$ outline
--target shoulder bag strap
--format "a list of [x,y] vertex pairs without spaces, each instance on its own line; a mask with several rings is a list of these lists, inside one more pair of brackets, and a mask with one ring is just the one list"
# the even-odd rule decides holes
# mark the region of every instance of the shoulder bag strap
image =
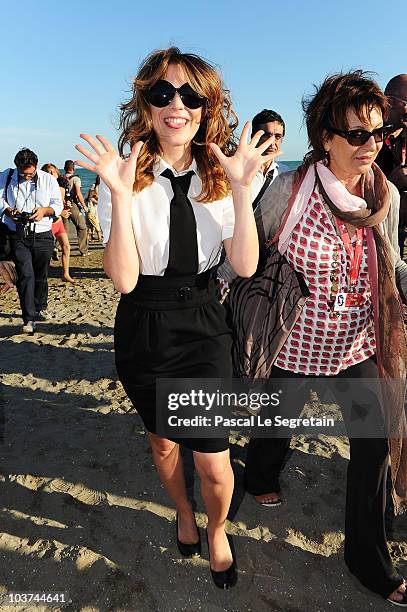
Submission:
[[14,172],[14,169],[10,168],[8,174],[5,185],[4,190],[4,199],[7,204],[9,204],[8,200],[8,196],[7,194],[8,188],[11,182],[12,176]]
[[[9,205],[8,198],[8,193],[7,195],[8,188],[11,182],[12,176],[14,171],[13,169],[9,169],[8,175],[5,183],[4,192],[4,199],[7,205],[8,203]],[[0,216],[0,221],[3,222],[3,218],[5,214],[5,209]]]
[[267,174],[262,186],[259,192],[256,197],[252,203],[252,207],[254,211],[255,210],[259,202],[264,194],[272,179],[274,175],[274,169]]

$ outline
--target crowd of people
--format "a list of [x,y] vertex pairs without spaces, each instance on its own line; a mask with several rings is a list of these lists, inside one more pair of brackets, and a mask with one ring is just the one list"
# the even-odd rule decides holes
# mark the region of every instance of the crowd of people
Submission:
[[[393,77],[384,91],[362,70],[330,75],[302,102],[310,149],[299,168],[293,172],[277,161],[285,134],[285,122],[279,113],[265,108],[249,123],[244,125],[240,139],[236,139],[237,118],[218,71],[203,58],[171,48],[148,55],[134,80],[131,99],[121,105],[119,151],[101,135],[80,134],[85,144],[75,146],[86,159],[74,162],[100,176],[99,189],[91,189],[85,202],[71,161],[66,162],[64,181],[51,163],[37,171],[37,160],[29,150],[20,151],[15,158],[16,170],[0,174],[0,207],[11,235],[11,261],[0,265],[6,289],[17,283],[25,327],[42,316],[47,306],[46,272],[53,249],[52,226],[65,254],[63,275],[69,282],[69,248],[63,238],[69,218],[76,226],[81,254],[86,255],[88,234],[79,204],[88,215],[91,236],[104,239],[104,269],[121,295],[115,320],[115,357],[118,377],[144,423],[159,477],[177,509],[175,540],[182,557],[201,555],[201,539],[185,483],[181,446],[192,451],[208,521],[206,533],[212,579],[217,587],[230,590],[237,582],[237,562],[232,540],[224,529],[235,485],[227,437],[164,437],[157,424],[164,409],[156,388],[156,378],[229,379],[233,376],[279,378],[289,399],[299,379],[354,378],[363,386],[366,379],[401,382],[402,391],[388,394],[385,405],[372,400],[367,408],[382,434],[374,437],[355,437],[349,432],[359,406],[353,398],[348,410],[341,406],[350,441],[345,520],[345,563],[364,586],[394,605],[407,606],[406,582],[393,565],[387,544],[384,518],[388,465],[394,511],[400,514],[407,506],[407,430],[404,403],[407,351],[402,304],[407,298],[407,264],[403,261],[407,200],[407,74]],[[285,437],[250,438],[245,468],[245,488],[262,507],[268,508],[284,503],[279,480],[290,441]],[[28,230],[17,218],[26,210],[31,216]],[[302,411],[293,398],[293,413]],[[222,303],[219,299],[219,278],[222,286]]]

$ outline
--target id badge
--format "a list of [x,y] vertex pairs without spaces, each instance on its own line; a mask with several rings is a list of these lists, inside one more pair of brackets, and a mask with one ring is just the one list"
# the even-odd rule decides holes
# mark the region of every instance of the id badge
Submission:
[[365,301],[365,295],[362,293],[354,293],[342,292],[337,294],[334,305],[334,312],[340,312],[358,310],[362,305]]

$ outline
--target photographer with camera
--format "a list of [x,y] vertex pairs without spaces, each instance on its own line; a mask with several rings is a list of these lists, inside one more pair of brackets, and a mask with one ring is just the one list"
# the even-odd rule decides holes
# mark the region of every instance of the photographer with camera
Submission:
[[11,243],[11,256],[16,268],[17,279],[16,283],[24,322],[22,332],[31,333],[35,331],[36,320],[47,320],[48,278],[48,270],[53,248],[53,238],[51,230],[53,217],[61,214],[63,207],[61,195],[57,181],[52,175],[37,169],[38,159],[35,153],[26,148],[19,150],[14,159],[16,169],[7,169],[0,174],[0,219],[8,227]]

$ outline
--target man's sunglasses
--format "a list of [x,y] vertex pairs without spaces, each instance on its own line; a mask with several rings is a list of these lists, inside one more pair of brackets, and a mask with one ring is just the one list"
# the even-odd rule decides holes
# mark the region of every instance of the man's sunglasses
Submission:
[[35,176],[36,172],[32,173],[21,172],[19,171],[18,173],[20,177],[25,178],[33,178]]
[[393,95],[388,95],[387,97],[395,100],[401,103],[402,105],[407,106],[407,100],[405,100]]
[[146,91],[146,99],[151,105],[159,108],[163,108],[169,105],[172,102],[177,92],[180,97],[184,106],[190,109],[197,109],[204,106],[206,98],[195,92],[190,85],[186,83],[179,88],[175,88],[170,82],[164,80],[160,80]]
[[363,129],[354,129],[345,131],[337,129],[332,127],[328,127],[327,130],[346,139],[348,143],[352,146],[359,146],[363,145],[373,136],[376,143],[381,142],[385,139],[390,132],[394,129],[393,126],[382,126],[384,127],[377,128],[372,131],[368,131]]

